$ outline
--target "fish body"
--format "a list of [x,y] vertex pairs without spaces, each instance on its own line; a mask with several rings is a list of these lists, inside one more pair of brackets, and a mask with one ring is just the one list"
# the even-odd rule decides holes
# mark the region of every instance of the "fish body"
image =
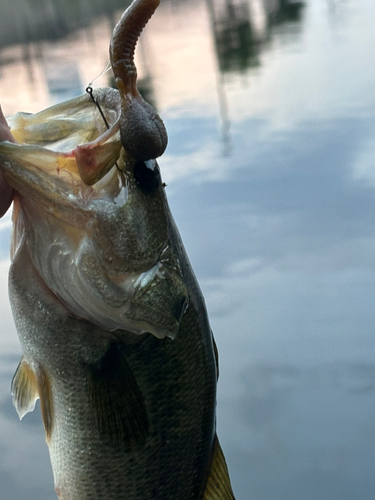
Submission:
[[[117,62],[123,57],[117,45],[126,43],[124,32],[139,33],[158,4],[152,0],[135,0],[116,28],[111,47],[111,60],[119,90],[97,89],[93,93],[95,104],[88,94],[32,115],[19,113],[9,120],[15,142],[0,142],[0,165],[5,178],[15,192],[11,249],[12,262],[9,277],[9,295],[23,354],[12,384],[13,401],[21,418],[33,409],[39,397],[57,495],[60,500],[188,500],[234,500],[224,459],[216,436],[215,423],[217,356],[203,298],[169,209],[156,157],[166,149],[166,134],[162,121],[137,93],[135,82]],[[137,125],[137,139],[129,139],[127,119]],[[108,130],[98,111],[97,104],[107,118]]]

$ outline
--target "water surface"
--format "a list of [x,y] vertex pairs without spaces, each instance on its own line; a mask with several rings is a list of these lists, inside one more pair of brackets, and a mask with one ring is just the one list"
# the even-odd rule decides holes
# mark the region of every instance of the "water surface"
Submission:
[[[160,163],[171,207],[205,296],[220,355],[220,374],[218,398],[218,430],[238,500],[368,500],[374,491],[375,437],[375,308],[375,168],[375,66],[373,62],[375,4],[370,0],[307,0],[302,4],[276,0],[162,0],[162,5],[146,30],[136,53],[141,88],[163,117],[169,133],[169,146]],[[20,110],[33,112],[81,92],[106,66],[111,31],[122,10],[121,1],[17,1],[0,4],[0,99],[6,115]],[[55,498],[51,471],[38,410],[19,423],[10,400],[10,382],[21,352],[7,301],[7,280],[10,213],[0,221],[0,284],[1,288],[0,373],[0,469],[1,499],[49,500]],[[105,73],[93,85],[109,85],[109,76]]]

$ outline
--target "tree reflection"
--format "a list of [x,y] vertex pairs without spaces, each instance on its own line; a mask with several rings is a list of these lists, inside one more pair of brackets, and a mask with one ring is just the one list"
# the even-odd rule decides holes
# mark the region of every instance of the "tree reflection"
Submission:
[[91,23],[92,19],[100,15],[112,16],[116,10],[123,10],[130,4],[130,0],[97,0],[93,1],[81,0],[1,0],[0,5],[0,48],[14,44],[35,41],[59,39],[75,29],[87,26]]
[[238,1],[232,0],[206,0],[210,16],[211,24],[219,66],[221,72],[240,71],[260,65],[259,56],[262,48],[269,39],[274,26],[288,22],[301,22],[304,2],[292,2],[288,0],[242,0]]

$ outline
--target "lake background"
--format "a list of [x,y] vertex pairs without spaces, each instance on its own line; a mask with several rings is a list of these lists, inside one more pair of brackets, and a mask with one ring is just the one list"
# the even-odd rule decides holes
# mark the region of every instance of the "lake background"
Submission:
[[[218,433],[226,456],[237,500],[369,500],[375,492],[375,77],[375,3],[371,0],[307,0],[298,3],[285,0],[161,0],[161,5],[142,36],[136,56],[141,91],[161,114],[169,134],[169,147],[159,162],[173,213],[203,291],[220,355],[220,375],[218,395]],[[21,110],[33,112],[84,92],[87,85],[106,67],[111,31],[128,3],[117,0],[2,0],[0,4],[0,100],[6,116]],[[0,223],[0,497],[5,500],[53,500],[56,496],[38,408],[20,423],[10,399],[10,383],[21,354],[7,298],[7,276],[9,265],[10,210]],[[94,87],[112,84],[109,72],[94,81]]]

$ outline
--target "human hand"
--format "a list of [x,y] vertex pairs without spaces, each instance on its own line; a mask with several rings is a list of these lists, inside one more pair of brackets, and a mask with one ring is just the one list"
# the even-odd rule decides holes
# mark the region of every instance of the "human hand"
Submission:
[[[12,187],[8,184],[1,170],[0,171],[0,217],[2,217],[7,211],[13,199],[14,191]],[[16,142],[11,132],[0,106],[0,142],[3,141]],[[0,166],[1,169],[1,163]]]

